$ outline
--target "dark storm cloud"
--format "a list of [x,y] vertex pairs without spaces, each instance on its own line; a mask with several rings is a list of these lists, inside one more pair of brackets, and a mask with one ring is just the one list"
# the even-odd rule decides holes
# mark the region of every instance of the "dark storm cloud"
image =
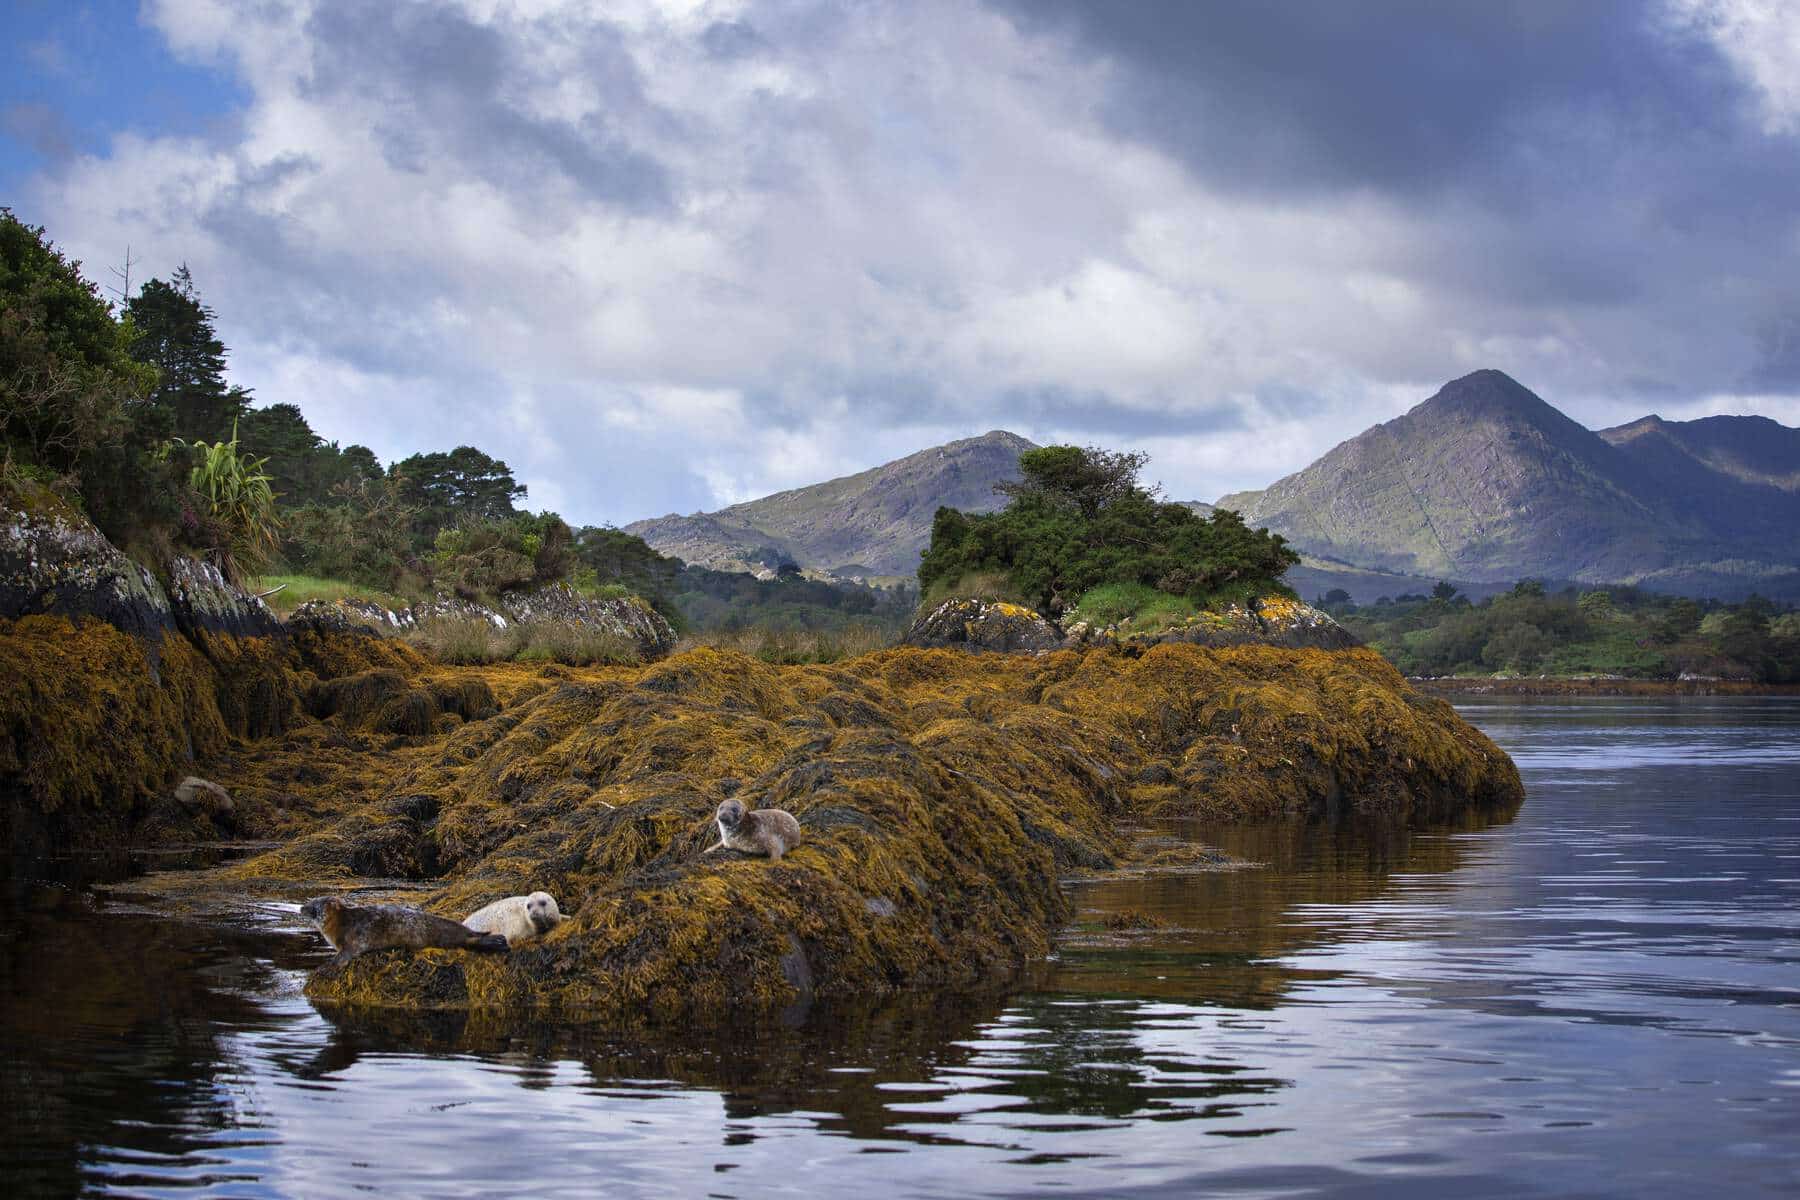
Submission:
[[619,129],[655,117],[617,32],[603,23],[564,21],[557,32],[578,47],[582,78],[600,87],[612,120],[588,116],[570,124],[526,111],[516,89],[539,76],[545,68],[524,58],[503,28],[475,23],[460,13],[428,2],[325,7],[313,16],[308,32],[318,41],[309,91],[317,99],[342,91],[377,98],[389,115],[378,128],[390,163],[416,172],[439,148],[501,188],[518,186],[522,176],[547,173],[568,178],[588,197],[639,211],[663,210],[671,203],[672,187],[668,172],[656,159],[630,144]]
[[[1366,188],[1421,193],[1530,168],[1534,138],[1563,139],[1601,113],[1613,125],[1612,136],[1637,140],[1728,136],[1742,86],[1715,54],[1660,36],[1645,5],[1624,0],[1538,0],[1461,4],[1429,0],[1374,0],[1352,4],[1299,0],[1267,0],[1254,4],[1196,4],[1175,0],[1104,4],[1071,0],[1000,0],[1022,28],[1070,36],[1082,50],[1114,60],[1125,68],[1107,112],[1116,129],[1174,152],[1213,185],[1280,192],[1320,188]],[[1528,203],[1527,196],[1502,190],[1488,197],[1496,205]]]

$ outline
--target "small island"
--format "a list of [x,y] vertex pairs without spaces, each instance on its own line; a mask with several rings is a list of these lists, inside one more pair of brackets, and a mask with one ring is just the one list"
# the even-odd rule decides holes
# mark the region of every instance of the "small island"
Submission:
[[[1517,770],[1492,742],[1279,582],[1294,553],[1224,509],[1205,517],[1138,484],[1143,456],[1057,445],[1025,452],[999,512],[938,510],[918,574],[918,614],[898,646],[844,646],[803,663],[723,645],[676,646],[681,615],[656,586],[661,556],[621,531],[573,530],[553,513],[520,514],[505,466],[471,449],[412,457],[384,471],[356,448],[288,446],[279,468],[306,502],[282,504],[264,416],[168,347],[208,325],[190,288],[145,289],[159,306],[116,319],[38,232],[8,219],[2,232],[41,339],[12,349],[39,367],[30,424],[9,426],[0,548],[0,796],[13,855],[71,846],[254,841],[264,848],[230,865],[142,882],[187,906],[370,892],[455,918],[502,896],[551,892],[567,919],[508,955],[382,949],[315,971],[307,991],[317,1001],[414,1009],[528,1009],[646,1019],[909,989],[993,987],[1048,953],[1071,912],[1063,881],[1144,863],[1143,823],[1161,818],[1314,819],[1352,812],[1421,818],[1510,809],[1522,800]],[[805,837],[778,861],[709,854],[715,809],[731,799],[794,813]],[[280,616],[256,584],[280,567],[333,571],[385,587],[336,596],[300,572],[274,588],[311,594]]]

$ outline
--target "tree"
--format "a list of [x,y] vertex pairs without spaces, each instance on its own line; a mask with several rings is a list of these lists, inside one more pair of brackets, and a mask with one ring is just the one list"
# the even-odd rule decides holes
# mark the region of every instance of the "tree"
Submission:
[[1450,603],[1458,593],[1458,589],[1452,584],[1447,581],[1440,580],[1433,587],[1431,593],[1432,598],[1446,604]]
[[149,397],[152,403],[167,412],[173,433],[185,439],[222,439],[247,410],[249,393],[225,383],[226,350],[213,329],[214,312],[201,302],[185,263],[169,281],[151,278],[125,308],[134,330],[133,357],[157,369],[158,379]]
[[439,531],[463,521],[500,521],[516,514],[514,502],[525,497],[527,489],[515,481],[508,465],[470,446],[460,446],[449,452],[416,454],[392,464],[388,473],[398,484],[402,501],[415,510],[415,538],[423,545],[433,544]]
[[1229,595],[1233,599],[1280,590],[1279,577],[1299,559],[1280,536],[1247,527],[1238,513],[1222,508],[1203,518],[1184,505],[1161,502],[1134,482],[1146,456],[1060,446],[1021,455],[1022,481],[1002,488],[1012,499],[999,513],[969,514],[941,507],[934,516],[932,540],[919,563],[921,591],[947,594],[975,575],[1003,576],[1010,591],[1051,614],[1062,613],[1088,591],[1103,584],[1134,584],[1205,604]]
[[1612,615],[1614,610],[1613,600],[1610,592],[1603,590],[1594,590],[1581,593],[1577,605],[1582,615],[1595,620],[1604,620]]
[[70,486],[104,533],[123,545],[145,526],[174,519],[174,478],[150,453],[167,432],[144,420],[154,373],[131,358],[131,323],[119,323],[92,283],[49,242],[42,227],[28,226],[0,207],[0,460]]
[[1342,588],[1332,588],[1321,597],[1320,607],[1324,607],[1349,604],[1352,599],[1351,593]]
[[1059,445],[1024,452],[1020,458],[1021,480],[998,483],[994,490],[1013,499],[1041,497],[1054,503],[1071,506],[1090,520],[1105,506],[1135,493],[1154,498],[1157,489],[1140,489],[1136,478],[1150,456],[1141,452],[1114,453],[1099,448]]

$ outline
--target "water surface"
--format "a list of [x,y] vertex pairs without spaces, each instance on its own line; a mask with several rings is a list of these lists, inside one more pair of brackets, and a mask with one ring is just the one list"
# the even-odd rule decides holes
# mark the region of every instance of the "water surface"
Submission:
[[[1065,947],[1014,995],[823,1011],[736,1028],[635,1033],[449,1017],[344,1018],[314,1011],[299,988],[324,951],[285,908],[251,906],[231,921],[173,918],[67,880],[67,862],[12,880],[0,911],[0,1074],[9,1121],[0,1122],[0,1162],[11,1194],[226,1195],[782,1195],[871,1186],[893,1195],[1212,1193],[1238,1196],[1794,1196],[1800,1183],[1800,703],[1790,699],[1491,699],[1462,708],[1519,761],[1530,799],[1514,821],[1412,829],[1363,826],[1183,829],[1269,867],[1212,875],[1110,878],[1076,887],[1081,916]],[[1139,928],[1102,929],[1107,913]]]

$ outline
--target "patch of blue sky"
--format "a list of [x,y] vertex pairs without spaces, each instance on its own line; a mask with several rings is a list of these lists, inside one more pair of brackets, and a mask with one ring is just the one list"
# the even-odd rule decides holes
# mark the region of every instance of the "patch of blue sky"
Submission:
[[[114,136],[129,131],[145,136],[204,136],[228,126],[249,96],[226,67],[177,60],[158,32],[140,18],[139,5],[125,1],[82,3],[75,0],[7,0],[0,4],[0,204],[16,207],[29,178],[84,155],[105,154]],[[20,217],[41,223],[55,215],[19,211]]]

